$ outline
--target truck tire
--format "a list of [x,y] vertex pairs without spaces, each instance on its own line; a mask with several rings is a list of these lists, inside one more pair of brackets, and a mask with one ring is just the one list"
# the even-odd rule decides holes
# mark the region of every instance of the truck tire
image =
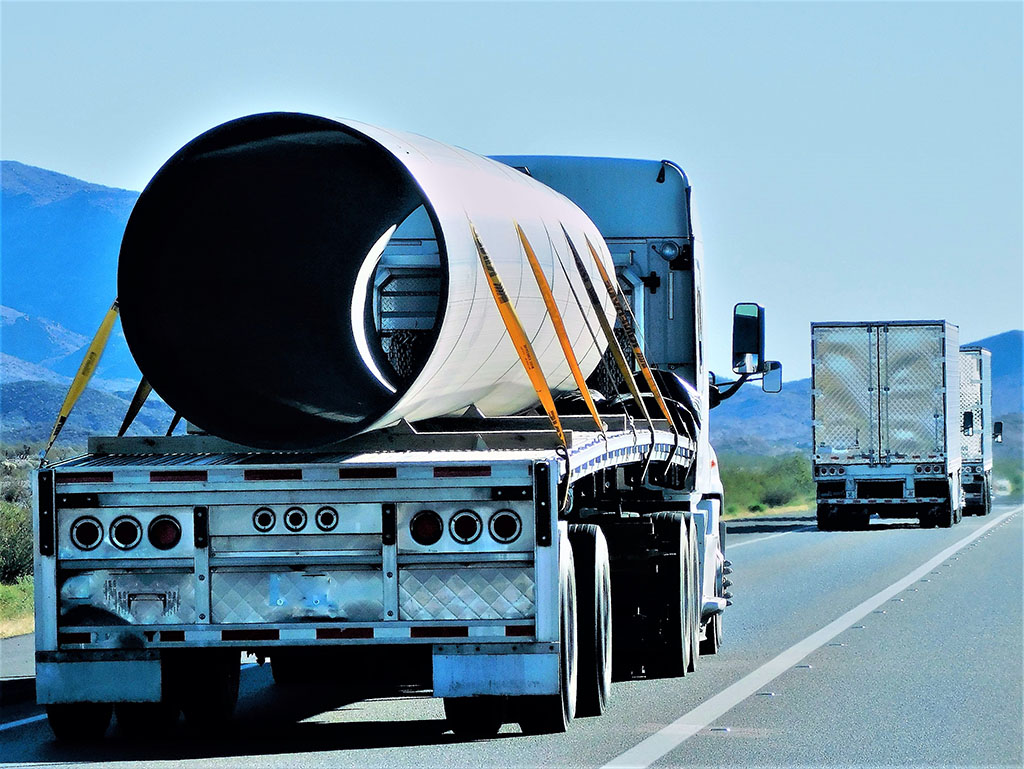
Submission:
[[210,653],[194,655],[194,663],[189,666],[188,676],[180,682],[185,687],[181,694],[181,707],[189,727],[202,733],[210,733],[224,726],[233,716],[238,697],[240,670],[238,650],[229,650],[224,653]]
[[73,703],[51,704],[46,706],[47,721],[57,741],[70,742],[79,742],[96,741],[103,738],[110,723],[113,706],[109,703]]
[[559,694],[516,697],[517,718],[524,734],[564,733],[575,716],[577,696],[578,637],[576,585],[571,547],[567,536],[560,536],[559,541],[559,608],[560,630],[559,655]]
[[986,482],[983,486],[983,501],[981,506],[976,510],[976,514],[980,516],[986,516],[990,514],[992,507],[991,489],[989,484]]
[[577,613],[579,641],[577,716],[599,716],[605,711],[611,692],[612,670],[612,618],[610,569],[607,543],[601,528],[592,524],[572,524],[568,527],[569,539],[572,547],[577,594]]
[[833,531],[836,529],[835,522],[835,516],[829,505],[818,503],[816,514],[817,528],[821,531]]
[[954,525],[956,518],[956,513],[951,501],[945,504],[947,505],[939,506],[935,515],[938,526],[942,528],[950,528]]
[[285,652],[279,652],[270,656],[270,664],[274,683],[279,686],[290,686],[308,684],[322,678],[323,670],[317,671],[317,666],[305,661],[297,654]]
[[688,546],[686,565],[689,571],[690,617],[688,641],[690,645],[690,660],[687,672],[695,672],[700,655],[701,626],[703,603],[703,599],[701,585],[696,524],[693,518],[688,516],[685,520]]
[[660,557],[654,584],[654,597],[651,621],[659,628],[658,642],[648,653],[648,674],[657,677],[685,676],[691,666],[691,645],[690,640],[692,619],[690,571],[687,565],[689,550],[687,527],[682,513],[660,512],[651,515]]
[[505,721],[506,711],[506,697],[482,696],[480,697],[444,697],[444,708],[447,725],[457,737],[471,739],[490,737],[498,733]]
[[168,732],[178,720],[181,710],[176,703],[164,702],[123,702],[113,705],[118,729],[123,735],[132,739],[145,739],[158,738]]

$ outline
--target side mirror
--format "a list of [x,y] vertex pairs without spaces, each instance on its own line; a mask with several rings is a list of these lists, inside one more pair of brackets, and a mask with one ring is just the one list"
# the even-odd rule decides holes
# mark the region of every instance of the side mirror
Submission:
[[972,436],[974,433],[974,426],[973,411],[969,411],[967,412],[963,412],[962,427],[962,432],[964,436]]
[[764,365],[764,373],[762,379],[762,390],[767,393],[777,393],[781,392],[783,386],[782,373],[782,364],[778,361],[767,361]]
[[993,441],[997,443],[1003,443],[1003,421],[995,421],[993,424]]
[[764,308],[756,303],[738,303],[734,308],[733,331],[733,372],[739,374],[754,374],[762,372],[764,357]]

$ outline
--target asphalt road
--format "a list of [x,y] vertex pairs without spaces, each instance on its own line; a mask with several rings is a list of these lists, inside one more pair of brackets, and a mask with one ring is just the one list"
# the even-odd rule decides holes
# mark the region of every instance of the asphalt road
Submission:
[[104,743],[69,748],[55,743],[37,707],[5,708],[0,719],[0,763],[40,765],[106,763],[145,767],[177,765],[246,767],[323,766],[379,767],[620,766],[1023,766],[1024,642],[1022,635],[1024,513],[1002,504],[987,518],[968,518],[952,529],[920,530],[914,523],[874,521],[866,532],[817,532],[811,519],[798,516],[732,524],[727,555],[733,563],[735,604],[726,612],[725,643],[719,656],[701,659],[697,672],[685,678],[615,683],[611,711],[601,718],[578,719],[566,736],[525,737],[509,725],[495,739],[462,743],[445,730],[441,702],[409,692],[354,703],[318,688],[284,691],[273,685],[268,667],[245,669],[234,732],[216,740],[190,737],[182,724],[169,736],[143,742],[126,740],[113,726]]

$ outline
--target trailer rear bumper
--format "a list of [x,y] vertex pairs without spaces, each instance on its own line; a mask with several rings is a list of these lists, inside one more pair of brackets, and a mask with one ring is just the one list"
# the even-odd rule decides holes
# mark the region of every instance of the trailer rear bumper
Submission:
[[36,661],[36,698],[38,704],[49,704],[83,702],[160,702],[162,695],[162,680],[161,661],[157,655],[149,654],[137,659],[98,659],[86,661]]
[[559,656],[557,644],[541,643],[540,644],[488,645],[486,652],[480,652],[480,646],[468,644],[435,646],[433,652],[433,688],[435,697],[459,697],[493,695],[534,695],[557,694],[559,685]]

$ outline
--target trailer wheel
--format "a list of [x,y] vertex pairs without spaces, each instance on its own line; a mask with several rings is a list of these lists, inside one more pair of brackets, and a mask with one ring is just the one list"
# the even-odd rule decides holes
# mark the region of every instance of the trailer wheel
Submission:
[[991,490],[987,482],[983,486],[983,501],[981,506],[976,510],[976,514],[980,516],[986,516],[990,514],[992,507]]
[[130,738],[139,739],[158,737],[170,730],[178,720],[180,712],[179,705],[168,702],[124,702],[114,704],[114,710],[119,731]]
[[195,655],[194,664],[188,666],[188,677],[179,683],[185,688],[181,693],[182,709],[189,727],[206,734],[223,726],[232,718],[238,697],[240,666],[239,654],[235,649],[222,654]]
[[51,704],[46,706],[47,721],[57,741],[70,742],[78,742],[97,741],[105,735],[111,719],[112,707],[111,703],[73,703]]
[[685,520],[687,535],[687,553],[686,566],[689,572],[690,618],[688,640],[690,647],[690,659],[688,667],[688,672],[695,672],[700,653],[701,621],[702,617],[703,601],[700,579],[697,537],[694,519],[690,517]]
[[820,531],[834,531],[836,527],[835,524],[835,517],[828,505],[822,504],[818,504],[816,513],[817,527]]
[[518,721],[524,734],[564,733],[575,716],[577,698],[578,634],[576,585],[571,547],[567,535],[559,538],[559,609],[560,631],[559,656],[559,693],[551,695],[525,696],[517,698]]
[[649,673],[659,677],[685,676],[691,666],[691,646],[690,641],[692,620],[690,570],[687,565],[689,547],[686,522],[680,513],[659,512],[651,515],[656,540],[662,553],[653,585],[655,595],[652,621],[660,628],[660,643],[648,653]]
[[577,594],[577,612],[579,639],[579,677],[576,716],[599,716],[605,711],[611,692],[612,670],[612,618],[610,569],[607,543],[601,528],[592,524],[571,524],[568,528],[569,540],[572,547]]
[[460,738],[476,739],[496,735],[506,720],[506,697],[482,696],[480,697],[444,697],[444,710],[448,727]]

